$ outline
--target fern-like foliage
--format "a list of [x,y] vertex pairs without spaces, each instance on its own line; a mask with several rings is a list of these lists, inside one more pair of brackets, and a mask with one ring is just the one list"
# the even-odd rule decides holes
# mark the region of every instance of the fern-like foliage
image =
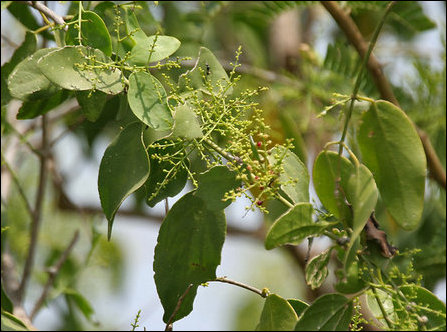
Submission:
[[[387,23],[392,29],[402,37],[407,38],[411,38],[416,34],[436,27],[435,23],[426,16],[421,5],[416,1],[397,1],[392,10],[388,18]],[[347,1],[346,4],[352,12],[353,16],[364,14],[375,14],[379,15],[382,13],[388,2],[376,1]]]
[[[328,44],[326,55],[323,64],[323,68],[338,76],[344,80],[347,78],[355,79],[356,78],[361,67],[362,61],[358,55],[352,47],[341,43]],[[370,75],[366,72],[363,77],[360,87],[360,91],[367,95],[374,95],[376,91],[375,85]]]

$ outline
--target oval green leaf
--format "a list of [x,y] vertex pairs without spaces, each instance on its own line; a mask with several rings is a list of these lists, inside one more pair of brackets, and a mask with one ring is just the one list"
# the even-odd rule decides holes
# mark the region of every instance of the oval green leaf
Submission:
[[316,223],[312,221],[313,206],[309,203],[300,203],[291,208],[277,219],[268,231],[265,241],[265,247],[269,250],[281,245],[290,244],[294,244],[296,245],[302,242],[306,237],[320,235],[327,228],[333,225],[333,223],[321,222]]
[[351,300],[339,294],[327,294],[320,297],[305,310],[297,323],[295,327],[295,331],[347,331],[353,314],[353,305]]
[[309,174],[307,168],[299,158],[291,151],[281,146],[279,146],[272,149],[271,153],[268,157],[270,163],[273,164],[277,162],[282,162],[283,170],[279,177],[279,181],[281,184],[281,188],[294,203],[307,202],[309,201]]
[[191,312],[198,285],[216,278],[215,271],[221,260],[221,251],[225,239],[226,227],[225,217],[222,210],[209,210],[206,201],[190,192],[175,203],[170,210],[160,228],[155,252],[153,269],[155,273],[154,277],[157,291],[164,309],[163,321],[167,322],[174,311],[179,299],[185,292],[189,285],[193,285],[183,300],[182,304],[173,321],[179,320]]
[[78,40],[78,28],[75,27],[79,21],[78,16],[74,17],[69,23],[71,23],[66,33],[65,41],[67,45],[80,45],[89,46],[93,48],[101,50],[105,55],[110,56],[112,55],[112,44],[110,35],[104,22],[99,15],[91,11],[83,11],[81,14],[81,41]]
[[172,128],[173,124],[173,118],[167,103],[166,95],[166,91],[158,80],[150,74],[143,72],[137,72],[130,75],[129,79],[128,102],[134,114],[144,123],[152,128],[159,130],[167,130]]
[[[93,57],[98,61],[108,64],[112,64],[112,60],[105,55],[104,53],[97,49],[93,49],[83,46],[68,46],[51,52],[39,60],[37,64],[41,72],[53,83],[67,90],[99,90],[108,94],[117,94],[123,90],[123,84],[121,81],[122,74],[120,70],[108,68],[91,59]],[[94,67],[100,66],[100,68],[91,68]]]
[[275,294],[270,294],[265,301],[259,324],[257,328],[258,331],[291,331],[295,327],[298,317],[295,311],[289,302],[281,297]]
[[398,225],[407,230],[415,229],[419,225],[423,209],[426,171],[426,158],[422,144],[414,126],[404,112],[394,105],[386,101],[378,101],[371,104],[370,109],[362,116],[362,123],[358,132],[358,140],[364,163],[372,171],[385,206]]
[[148,177],[150,168],[148,156],[142,140],[142,123],[135,122],[124,128],[105,151],[100,165],[98,179],[98,186],[101,203],[102,208],[108,221],[108,237],[110,240],[113,221],[116,213],[119,207],[125,198],[142,186]]
[[[313,169],[313,179],[315,190],[321,202],[328,211],[334,214],[337,218],[346,220],[350,222],[352,217],[351,215],[351,211],[345,202],[343,192],[337,188],[336,182],[339,178],[341,189],[346,188],[348,180],[354,171],[354,167],[350,161],[342,156],[341,159],[336,152],[330,151],[322,151],[316,158]],[[339,194],[337,198],[336,192]]]
[[301,300],[297,299],[289,299],[287,300],[293,308],[295,312],[298,316],[298,318],[309,305],[305,302]]
[[132,49],[131,54],[127,61],[131,64],[135,65],[139,65],[143,66],[149,63],[157,62],[166,58],[173,54],[180,46],[180,41],[174,37],[168,36],[154,35],[156,36],[150,36],[144,39],[138,39],[136,45]]
[[27,100],[33,100],[47,97],[55,93],[58,89],[58,87],[54,86],[50,80],[44,75],[42,73],[37,65],[38,60],[56,49],[54,48],[47,48],[45,49],[40,49],[20,62],[11,73],[8,78],[8,86],[11,96],[18,99],[26,101]]

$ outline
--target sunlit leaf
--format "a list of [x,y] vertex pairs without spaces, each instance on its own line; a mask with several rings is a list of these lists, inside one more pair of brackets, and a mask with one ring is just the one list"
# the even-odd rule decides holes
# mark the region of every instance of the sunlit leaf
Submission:
[[270,294],[266,299],[261,315],[259,324],[256,330],[263,331],[291,331],[294,327],[298,319],[298,316],[289,302],[281,297],[275,294]]

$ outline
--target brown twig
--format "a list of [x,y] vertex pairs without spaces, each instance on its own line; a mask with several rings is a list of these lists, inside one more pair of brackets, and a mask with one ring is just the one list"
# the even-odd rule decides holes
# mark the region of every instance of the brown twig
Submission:
[[172,331],[172,323],[175,317],[175,316],[179,310],[184,299],[193,285],[194,284],[190,284],[185,291],[178,300],[178,301],[175,308],[168,321],[166,324],[165,331]]
[[64,251],[54,266],[48,268],[48,272],[49,276],[41,295],[35,304],[33,309],[30,315],[30,319],[33,320],[35,316],[42,306],[48,295],[49,290],[53,285],[56,278],[62,266],[67,259],[74,246],[78,240],[79,236],[79,230],[77,230],[74,235],[69,245]]
[[[321,3],[335,20],[340,28],[345,34],[350,43],[351,43],[363,59],[368,49],[368,44],[364,39],[356,24],[348,14],[334,1],[321,1]],[[399,107],[400,107],[398,100],[395,96],[391,86],[382,69],[381,65],[373,54],[371,54],[367,63],[367,67],[370,72],[382,98],[389,101]],[[425,132],[417,127],[418,133],[421,139],[424,148],[431,177],[445,189],[446,187],[446,175],[443,167]]]
[[221,282],[230,284],[249,290],[255,293],[264,298],[265,298],[268,296],[268,292],[260,290],[256,288],[237,281],[232,280],[228,279],[225,277],[219,277],[217,278],[209,281]]
[[20,302],[23,301],[26,288],[31,275],[32,268],[33,268],[38,236],[41,220],[41,214],[43,202],[47,173],[47,156],[48,132],[46,116],[42,114],[42,148],[43,154],[39,156],[40,162],[39,184],[37,190],[35,206],[31,218],[31,227],[30,242],[23,272],[22,278],[18,292],[18,298]]
[[65,26],[66,24],[62,16],[61,16],[57,14],[45,5],[39,1],[25,1],[25,3],[34,8],[53,20],[56,24]]

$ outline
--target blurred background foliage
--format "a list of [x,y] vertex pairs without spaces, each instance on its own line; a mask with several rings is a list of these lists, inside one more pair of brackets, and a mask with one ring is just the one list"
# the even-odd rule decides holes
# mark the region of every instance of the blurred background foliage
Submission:
[[[323,117],[317,117],[333,99],[333,92],[350,95],[359,68],[360,60],[358,54],[319,3],[314,1],[169,1],[149,2],[139,1],[135,8],[135,13],[144,32],[148,35],[159,33],[176,37],[182,44],[175,56],[191,58],[183,69],[168,72],[173,80],[192,65],[200,46],[206,46],[216,55],[225,68],[229,68],[238,47],[242,45],[239,90],[266,86],[270,89],[259,97],[260,108],[264,110],[264,116],[272,131],[271,136],[274,142],[283,143],[286,138],[294,138],[294,151],[311,169],[315,156],[327,142],[337,138],[342,128],[342,109],[338,108]],[[445,2],[398,1],[379,38],[376,53],[402,107],[418,127],[427,133],[445,169],[446,161],[446,117]],[[106,241],[103,218],[79,213],[68,208],[62,209],[60,192],[48,185],[36,266],[50,267],[67,245],[75,229],[81,229],[80,240],[69,260],[64,264],[49,298],[56,300],[59,325],[51,327],[60,330],[78,330],[88,328],[99,328],[91,315],[92,309],[86,298],[100,297],[105,293],[123,292],[122,284],[128,270],[123,252],[126,242]],[[423,276],[423,285],[432,291],[437,282],[445,278],[446,258],[446,203],[445,190],[428,178],[423,219],[419,229],[411,232],[402,231],[395,226],[379,203],[376,215],[394,245],[402,250],[420,248],[413,261],[415,271]],[[111,140],[130,114],[120,95],[106,101],[97,122],[90,122],[79,112],[68,113],[54,124],[55,131],[64,132],[67,128],[82,148],[84,158],[94,160],[97,143]],[[7,195],[2,194],[2,249],[7,248],[15,260],[19,270],[23,266],[28,240],[27,229],[30,219],[15,187],[11,185]],[[284,250],[285,259],[277,266],[258,264],[247,273],[254,284],[280,288],[284,294],[307,297],[302,276],[292,281],[301,272]],[[41,26],[40,19],[27,5],[13,2],[1,13],[8,16],[9,26],[2,25],[2,82],[5,63],[22,38],[14,28],[37,30]],[[370,37],[387,2],[374,1],[345,1],[339,3],[351,14],[366,40]],[[253,329],[258,319],[263,304],[250,295],[238,297],[239,303],[232,306],[232,329]],[[15,157],[15,171],[32,202],[38,176],[36,158],[23,148]],[[12,143],[23,125],[15,119],[2,88],[2,149]],[[95,11],[102,16],[109,30],[113,31],[113,15],[111,2],[83,1],[84,8]],[[77,1],[56,3],[48,1],[48,6],[61,15],[77,15]],[[147,210],[143,194],[137,192],[126,206],[137,213]],[[361,85],[360,94],[378,99],[379,94],[369,75]],[[44,267],[34,274],[31,289],[38,289],[47,281]],[[281,210],[271,201],[266,219],[269,223]],[[100,322],[101,329],[115,326],[111,316],[109,322]],[[431,31],[432,49],[422,42]],[[46,31],[40,35],[49,41],[46,45],[51,46],[52,35]],[[76,164],[71,174],[64,174],[68,178],[76,177]],[[432,16],[433,9],[440,12],[437,22]],[[31,131],[25,138],[32,140],[35,134]],[[355,152],[355,140],[351,138],[350,142]],[[31,292],[31,298],[36,297],[38,292]],[[91,277],[100,280],[91,284]],[[34,120],[26,120],[24,124],[29,125]],[[284,268],[293,270],[285,274]]]

